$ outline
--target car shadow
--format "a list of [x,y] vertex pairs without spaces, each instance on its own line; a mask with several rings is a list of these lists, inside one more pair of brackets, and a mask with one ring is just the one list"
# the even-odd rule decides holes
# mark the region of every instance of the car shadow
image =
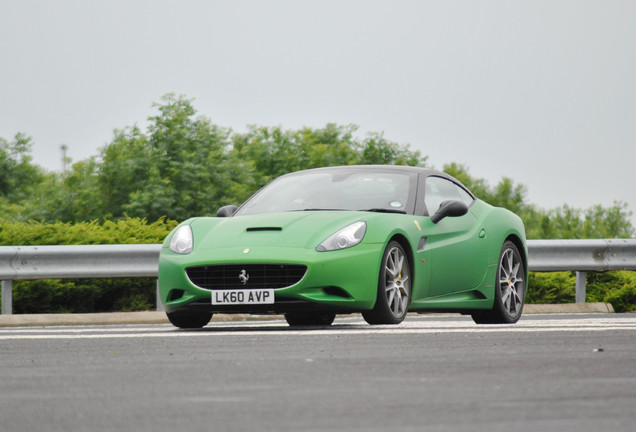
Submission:
[[326,326],[309,325],[303,326],[290,326],[286,324],[240,326],[242,325],[216,326],[212,323],[202,328],[196,329],[183,329],[175,328],[174,331],[181,332],[223,333],[228,332],[242,333],[253,332],[290,332],[305,331],[309,332],[318,330],[322,331],[339,330],[345,330],[368,329],[369,326],[364,324],[352,324],[348,323],[338,324],[334,324]]

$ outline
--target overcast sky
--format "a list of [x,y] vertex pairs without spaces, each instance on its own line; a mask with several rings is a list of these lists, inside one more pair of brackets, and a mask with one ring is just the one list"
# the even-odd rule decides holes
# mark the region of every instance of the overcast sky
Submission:
[[436,169],[451,161],[468,165],[471,174],[496,184],[504,175],[528,187],[527,201],[547,209],[567,204],[581,209],[622,199],[636,214],[636,1],[533,0],[529,1],[203,1],[94,1],[0,0],[0,137],[10,139],[19,131],[32,137],[34,162],[50,170],[60,170],[60,146],[65,143],[74,162],[93,156],[113,138],[113,129],[137,124],[145,128],[147,118],[157,112],[151,105],[170,91],[193,98],[197,111],[219,125],[243,132],[249,124],[297,129],[303,126],[322,127],[329,122],[359,125],[361,138],[368,131],[384,132],[386,138],[422,151]]

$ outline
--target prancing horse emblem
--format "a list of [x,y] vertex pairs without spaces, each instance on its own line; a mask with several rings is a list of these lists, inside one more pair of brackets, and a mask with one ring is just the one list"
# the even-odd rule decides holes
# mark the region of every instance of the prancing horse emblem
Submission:
[[246,271],[247,270],[241,270],[241,271],[238,277],[241,281],[243,285],[247,285],[246,284],[249,279],[249,276]]

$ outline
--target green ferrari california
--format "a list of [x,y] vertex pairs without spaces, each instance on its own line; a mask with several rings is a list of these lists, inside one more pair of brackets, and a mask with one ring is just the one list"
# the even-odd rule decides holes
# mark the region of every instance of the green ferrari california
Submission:
[[524,303],[527,277],[527,250],[523,223],[515,214],[480,201],[456,179],[440,171],[407,166],[343,166],[307,170],[281,176],[260,190],[239,207],[229,205],[221,208],[215,217],[192,218],[182,223],[169,234],[162,247],[159,264],[159,286],[161,299],[170,322],[181,328],[198,328],[207,325],[214,313],[283,314],[290,325],[330,325],[337,314],[360,313],[369,324],[398,324],[405,319],[407,312],[443,311],[470,314],[476,323],[514,323],[519,320]]

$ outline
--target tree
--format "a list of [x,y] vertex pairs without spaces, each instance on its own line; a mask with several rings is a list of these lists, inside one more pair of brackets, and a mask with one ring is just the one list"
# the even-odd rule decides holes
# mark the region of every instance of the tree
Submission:
[[17,133],[11,141],[0,137],[0,213],[3,218],[9,218],[15,220],[26,220],[31,217],[32,207],[38,204],[33,202],[33,196],[37,194],[43,182],[47,181],[47,176],[42,168],[33,164],[31,155],[32,139],[22,133]]
[[0,197],[13,204],[19,203],[28,198],[36,187],[44,179],[44,171],[39,167],[32,163],[32,158],[30,154],[32,146],[32,139],[24,134],[18,132],[12,141],[8,141],[4,138],[0,138]]
[[421,156],[419,151],[411,152],[407,145],[400,145],[385,139],[381,133],[370,133],[363,140],[353,136],[359,127],[352,125],[342,126],[331,123],[322,128],[305,127],[298,130],[285,130],[280,127],[262,127],[250,126],[246,133],[232,135],[231,166],[241,167],[241,175],[232,187],[242,201],[259,188],[280,175],[298,170],[337,165],[372,164],[425,165],[426,157]]
[[99,191],[102,197],[104,205],[104,217],[119,218],[123,216],[125,208],[129,203],[133,194],[144,188],[150,177],[152,163],[151,156],[151,149],[148,143],[148,138],[136,125],[119,130],[115,130],[115,136],[110,144],[101,149],[101,162],[99,166],[99,176],[98,181]]
[[600,205],[596,205],[586,210],[583,225],[585,238],[629,238],[635,235],[636,232],[630,221],[632,214],[626,203],[619,201],[615,201],[613,205],[605,209]]
[[66,222],[76,222],[101,219],[103,214],[103,201],[98,186],[98,161],[93,157],[73,164],[70,172],[60,173],[50,173],[46,175],[45,180],[41,182],[38,188],[24,206],[26,218],[23,220],[35,220],[49,222],[61,221]]
[[357,163],[362,164],[388,164],[418,166],[426,166],[427,156],[422,156],[419,151],[411,151],[408,145],[402,145],[386,140],[383,133],[378,133],[372,132],[362,141],[359,156]]
[[230,158],[236,163],[241,163],[246,170],[245,175],[242,179],[257,189],[280,175],[310,166],[309,155],[303,149],[298,141],[297,136],[293,131],[286,131],[279,127],[259,127],[251,125],[246,133],[241,134],[237,133],[232,136],[232,148],[230,152]]
[[192,105],[192,100],[184,97],[169,94],[163,97],[163,104],[155,104],[159,111],[157,115],[149,118],[147,141],[139,144],[137,156],[147,158],[148,164],[144,164],[144,181],[136,186],[129,194],[129,201],[122,205],[123,211],[133,216],[146,217],[152,221],[164,216],[178,220],[197,215],[209,215],[214,213],[230,182],[226,168],[229,131],[215,125],[207,118],[203,116],[195,117],[196,111]]
[[634,234],[634,229],[630,221],[631,213],[627,209],[627,204],[620,202],[615,202],[613,206],[605,208],[600,205],[596,205],[584,211],[565,205],[559,208],[552,210],[549,223],[551,238],[577,239],[594,238],[631,238]]
[[150,117],[147,133],[142,132],[137,126],[116,130],[114,140],[101,150],[101,164],[99,170],[99,187],[104,200],[106,217],[122,218],[125,214],[156,220],[163,217],[180,220],[193,216],[214,214],[230,183],[227,167],[227,153],[229,130],[217,126],[204,116],[197,116],[191,100],[171,93],[164,96],[161,104],[154,104],[159,113]]

